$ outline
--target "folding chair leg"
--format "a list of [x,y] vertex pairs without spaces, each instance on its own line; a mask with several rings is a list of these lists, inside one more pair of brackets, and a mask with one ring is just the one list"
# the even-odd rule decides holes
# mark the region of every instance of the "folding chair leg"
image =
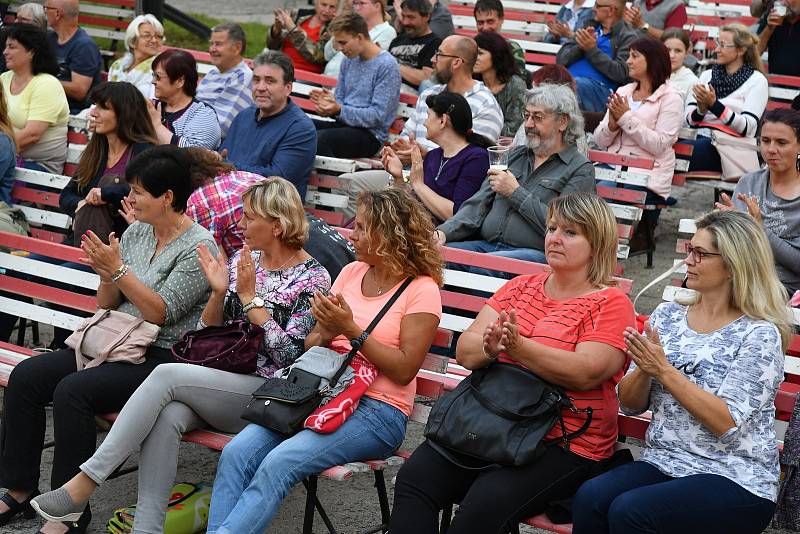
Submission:
[[317,476],[311,476],[304,480],[303,483],[307,492],[303,525],[303,534],[312,534],[317,485]]
[[18,323],[18,331],[16,344],[19,346],[24,346],[24,340],[26,332],[27,323],[26,318],[20,317]]
[[317,493],[317,488],[318,476],[310,476],[302,482],[307,492],[303,530],[303,534],[311,534],[312,532],[314,517],[314,509],[318,512],[330,534],[338,534],[330,519],[318,498]]
[[388,531],[388,529],[391,513],[385,481],[384,472],[381,470],[374,471],[375,481],[375,486],[378,496],[381,512],[381,518],[382,522],[381,529],[384,533]]

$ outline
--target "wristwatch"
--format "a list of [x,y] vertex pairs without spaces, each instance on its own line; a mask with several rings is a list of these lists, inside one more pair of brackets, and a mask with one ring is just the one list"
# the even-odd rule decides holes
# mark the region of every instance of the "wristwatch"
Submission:
[[251,310],[255,308],[264,308],[265,306],[264,300],[260,297],[256,296],[248,304],[244,305],[243,310],[245,314]]
[[646,33],[648,33],[648,32],[650,25],[649,23],[644,23],[644,24],[641,28],[642,31]]
[[360,350],[369,335],[368,331],[363,331],[358,337],[350,340],[350,342],[352,349],[357,351]]

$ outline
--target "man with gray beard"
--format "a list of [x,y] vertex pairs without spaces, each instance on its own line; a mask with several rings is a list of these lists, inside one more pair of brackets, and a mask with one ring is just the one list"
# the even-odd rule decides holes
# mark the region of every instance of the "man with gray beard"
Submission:
[[463,204],[456,214],[437,228],[435,238],[438,243],[457,248],[541,263],[545,263],[544,240],[547,229],[548,202],[555,197],[579,191],[595,192],[594,168],[587,158],[577,151],[576,140],[583,135],[583,119],[574,93],[569,86],[544,84],[529,91],[523,116],[528,145],[511,148],[507,171],[490,170],[482,188]]

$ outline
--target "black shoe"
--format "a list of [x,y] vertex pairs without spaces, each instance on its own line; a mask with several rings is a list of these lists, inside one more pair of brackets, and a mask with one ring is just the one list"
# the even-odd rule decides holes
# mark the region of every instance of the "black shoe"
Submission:
[[[81,525],[77,523],[72,522],[70,523],[63,523],[68,526],[69,530],[68,529],[67,534],[85,534],[88,528],[88,523],[84,525]],[[36,534],[44,534],[40,529]]]
[[0,499],[3,502],[10,508],[6,512],[0,513],[0,526],[4,525],[11,521],[17,514],[21,513],[25,519],[31,519],[36,516],[36,512],[30,507],[30,500],[40,494],[37,489],[22,503],[17,502],[9,493],[5,493]]

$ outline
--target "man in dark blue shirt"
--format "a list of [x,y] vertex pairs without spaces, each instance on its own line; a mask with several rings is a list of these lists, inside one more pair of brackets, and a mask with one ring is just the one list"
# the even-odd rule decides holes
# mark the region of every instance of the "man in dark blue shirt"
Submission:
[[46,12],[48,24],[52,30],[48,34],[49,40],[57,56],[60,70],[58,75],[67,96],[71,114],[76,113],[89,106],[88,96],[92,88],[101,81],[102,60],[98,47],[85,31],[78,27],[79,6],[77,0],[47,0],[43,6]]
[[280,176],[292,182],[297,188],[301,198],[305,199],[307,183],[315,161],[317,142],[316,128],[310,118],[289,98],[294,80],[294,67],[290,58],[282,52],[269,50],[259,54],[253,61],[253,75],[252,88],[255,105],[245,109],[236,116],[220,149],[221,155],[240,170],[251,172],[265,176]]

